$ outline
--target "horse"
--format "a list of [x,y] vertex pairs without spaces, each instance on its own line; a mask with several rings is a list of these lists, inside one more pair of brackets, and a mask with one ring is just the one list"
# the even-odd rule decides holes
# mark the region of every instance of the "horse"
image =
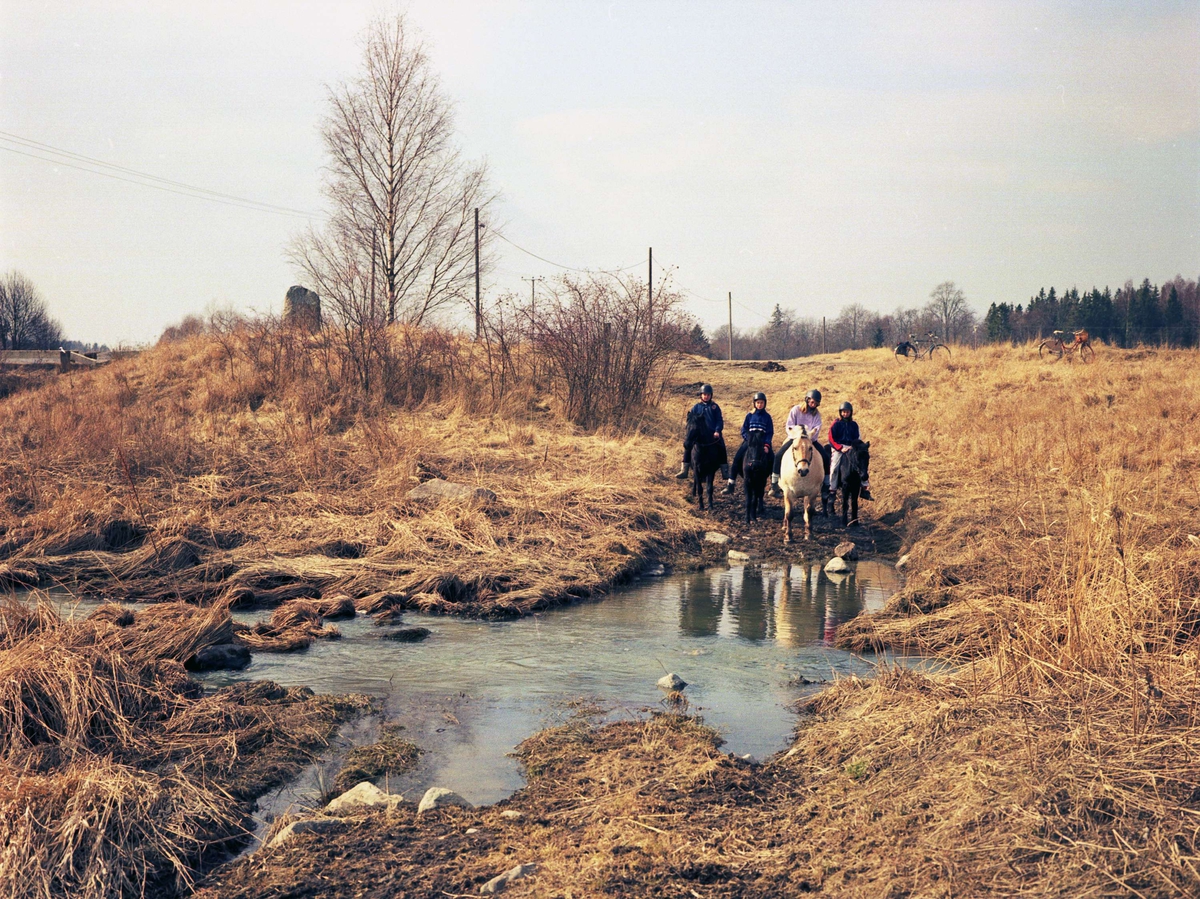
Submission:
[[692,490],[690,496],[696,496],[701,512],[705,508],[703,494],[705,483],[707,487],[709,509],[713,508],[713,487],[715,475],[726,461],[726,453],[723,442],[720,438],[713,438],[705,423],[704,416],[694,408],[688,412],[686,429],[687,433],[686,442],[691,445],[690,462],[693,474]]
[[745,521],[747,525],[765,511],[764,495],[767,481],[773,467],[773,453],[769,450],[764,449],[765,435],[762,430],[751,430],[747,439],[742,469],[745,498]]
[[824,477],[824,463],[821,454],[813,449],[812,439],[804,425],[787,427],[788,437],[793,441],[789,451],[782,459],[779,484],[784,494],[784,544],[793,542],[791,524],[795,503],[802,503],[804,516],[804,536],[807,541],[811,536],[811,511],[816,497],[820,495]]
[[869,442],[856,441],[843,452],[839,464],[842,495],[842,511],[843,527],[848,527],[851,522],[858,524],[858,504],[862,483],[869,479]]

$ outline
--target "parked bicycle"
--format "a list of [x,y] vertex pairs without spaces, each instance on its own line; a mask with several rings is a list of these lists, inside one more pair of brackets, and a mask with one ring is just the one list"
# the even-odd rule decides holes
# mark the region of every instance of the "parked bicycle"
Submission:
[[1083,362],[1091,362],[1095,354],[1090,341],[1090,334],[1085,330],[1073,331],[1073,339],[1069,341],[1065,338],[1065,333],[1061,330],[1056,330],[1051,337],[1041,342],[1038,348],[1040,358],[1053,362],[1076,353]]
[[902,342],[896,346],[894,352],[897,357],[909,359],[914,361],[923,358],[936,358],[949,359],[951,355],[949,348],[941,342],[935,333],[929,332],[925,339],[919,339],[914,335],[909,334],[909,340]]

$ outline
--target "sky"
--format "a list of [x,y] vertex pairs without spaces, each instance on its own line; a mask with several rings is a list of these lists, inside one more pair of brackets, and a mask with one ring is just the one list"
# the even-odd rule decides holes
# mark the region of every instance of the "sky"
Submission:
[[[730,292],[736,329],[761,327],[776,305],[808,317],[834,316],[852,302],[880,312],[923,305],[939,282],[954,281],[981,314],[991,303],[1025,302],[1042,287],[1079,288],[1200,276],[1200,2],[734,2],[531,0],[416,0],[404,6],[352,1],[207,0],[203,3],[70,0],[0,0],[0,273],[18,270],[35,283],[69,339],[120,345],[148,343],[185,315],[218,308],[279,312],[288,286],[302,282],[283,251],[291,238],[322,217],[322,149],[318,129],[330,87],[360,72],[361,33],[372,17],[402,9],[423,36],[432,65],[454,105],[457,140],[464,156],[486,160],[499,199],[487,223],[505,235],[486,294],[530,290],[528,279],[584,269],[624,269],[643,278],[652,246],[656,284],[667,271],[691,312],[710,332],[727,321]],[[180,183],[221,195],[197,200]]]

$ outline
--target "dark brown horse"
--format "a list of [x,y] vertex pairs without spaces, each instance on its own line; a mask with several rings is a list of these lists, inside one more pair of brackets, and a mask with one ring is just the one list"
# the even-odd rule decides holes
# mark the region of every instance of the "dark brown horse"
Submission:
[[746,441],[746,450],[742,465],[743,482],[745,495],[745,521],[747,525],[765,511],[764,495],[767,481],[773,468],[774,454],[769,450],[764,448],[765,434],[760,430],[751,430]]
[[843,453],[839,464],[842,496],[842,510],[843,526],[847,527],[851,523],[858,524],[858,505],[862,484],[869,479],[869,468],[870,458],[869,449],[870,443],[861,441],[849,446]]
[[709,508],[713,508],[713,488],[715,475],[727,461],[727,454],[724,442],[721,438],[714,438],[706,423],[704,415],[694,408],[688,413],[686,429],[687,433],[686,442],[691,445],[690,462],[693,474],[693,483],[691,495],[697,497],[700,510],[704,510],[704,487],[707,486]]

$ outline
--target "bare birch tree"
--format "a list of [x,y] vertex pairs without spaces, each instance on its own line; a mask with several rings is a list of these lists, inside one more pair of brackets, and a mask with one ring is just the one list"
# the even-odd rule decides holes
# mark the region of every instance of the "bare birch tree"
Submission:
[[328,158],[324,190],[332,206],[330,218],[322,230],[313,229],[293,242],[290,254],[342,325],[358,329],[396,321],[417,326],[437,311],[474,296],[474,209],[486,209],[492,198],[486,183],[486,166],[466,162],[453,143],[452,107],[442,92],[421,43],[402,14],[375,19],[364,33],[362,74],[329,90],[329,112],[321,127]]
[[948,281],[938,285],[930,295],[930,301],[925,310],[938,321],[944,339],[949,342],[972,328],[975,320],[974,312],[968,306],[963,291],[955,286],[954,282]]
[[39,349],[44,350],[57,348],[63,339],[61,326],[58,321],[50,317],[47,307],[36,286],[24,275],[17,271],[12,271],[0,278],[0,349]]

